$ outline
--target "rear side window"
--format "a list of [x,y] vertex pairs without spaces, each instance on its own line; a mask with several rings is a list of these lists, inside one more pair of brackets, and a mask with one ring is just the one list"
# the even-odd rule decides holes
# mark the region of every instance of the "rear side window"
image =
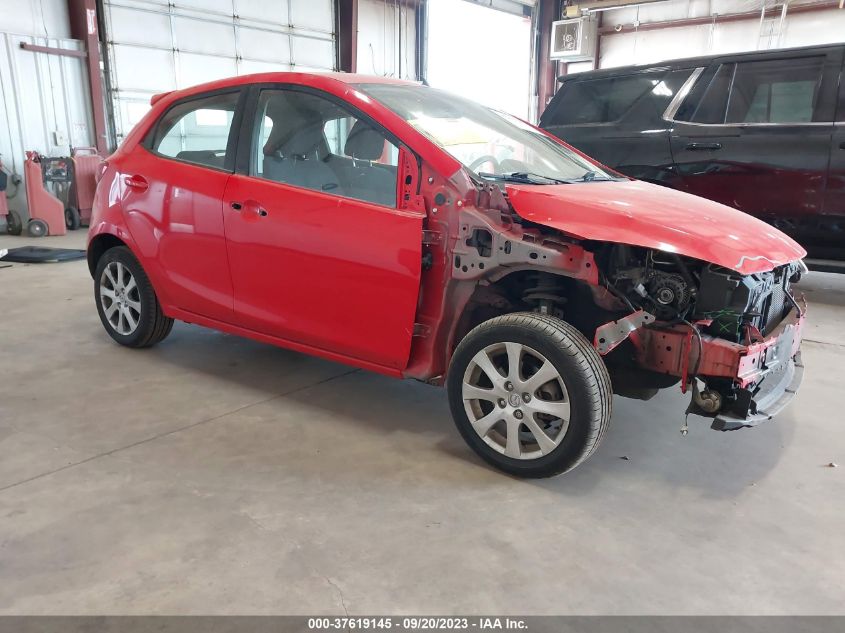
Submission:
[[746,62],[737,64],[727,110],[726,123],[801,123],[812,122],[818,91],[820,87],[825,57],[820,56],[785,60]]
[[700,92],[694,91],[679,110],[675,118],[679,120],[707,124],[737,123],[741,124],[768,123],[786,123],[797,124],[813,122],[825,61],[824,55],[781,60],[766,60],[721,64],[699,99]]
[[579,80],[566,82],[561,89],[561,93],[548,116],[544,118],[543,125],[570,125],[611,122],[619,119],[644,95],[655,90],[661,83],[665,73],[640,73],[631,75],[588,80]]
[[184,102],[173,107],[164,114],[153,131],[148,147],[159,155],[201,165],[223,169],[226,165],[227,147],[239,93],[235,92],[209,96]]

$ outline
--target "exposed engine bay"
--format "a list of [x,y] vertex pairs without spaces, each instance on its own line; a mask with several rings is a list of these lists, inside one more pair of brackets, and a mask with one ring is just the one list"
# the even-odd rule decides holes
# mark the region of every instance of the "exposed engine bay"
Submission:
[[[615,322],[615,331],[621,338],[656,320],[663,329],[682,324],[689,330],[689,343],[683,355],[696,361],[684,363],[681,372],[682,391],[691,388],[692,398],[687,412],[716,418],[712,428],[731,430],[751,425],[765,414],[764,406],[772,406],[764,397],[778,389],[787,388],[794,381],[800,381],[800,354],[797,369],[792,362],[793,334],[789,331],[779,348],[750,358],[757,375],[745,385],[726,377],[709,375],[701,361],[705,342],[724,341],[753,348],[776,330],[790,313],[801,314],[802,310],[791,293],[790,286],[801,278],[803,267],[800,262],[784,265],[767,272],[745,275],[713,264],[665,253],[622,245],[612,245],[604,255],[605,271],[602,283],[633,312],[629,317]],[[666,366],[667,358],[652,354],[648,364]],[[673,340],[664,333],[661,341],[670,352]],[[648,332],[642,340],[655,341],[654,336]],[[608,358],[609,364],[620,361],[621,350],[616,359]],[[638,397],[648,397],[647,390]],[[704,383],[699,390],[698,378]]]
[[632,309],[641,309],[652,314],[660,321],[697,323],[703,333],[735,342],[743,342],[770,333],[796,304],[790,292],[790,285],[798,281],[801,275],[800,264],[796,263],[779,267],[769,272],[745,275],[708,263],[661,252],[622,245],[612,245],[606,255],[605,277],[604,281],[609,289]]

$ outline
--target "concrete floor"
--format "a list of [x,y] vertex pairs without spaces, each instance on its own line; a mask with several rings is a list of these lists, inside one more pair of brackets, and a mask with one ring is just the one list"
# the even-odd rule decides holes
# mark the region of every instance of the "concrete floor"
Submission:
[[[414,382],[402,382],[180,323],[165,342],[152,350],[132,351],[113,344],[99,324],[84,262],[0,268],[0,304],[5,325],[0,333],[0,614],[451,613],[845,614],[845,430],[843,426],[845,351],[841,338],[845,278],[814,273],[802,284],[813,306],[803,353],[807,369],[800,396],[778,421],[753,430],[719,434],[694,418],[689,436],[679,434],[687,399],[674,389],[647,403],[617,399],[611,432],[591,460],[568,475],[545,481],[519,481],[487,469],[465,446],[451,423],[444,391]],[[41,244],[83,245],[83,233],[46,239]],[[2,237],[0,248],[25,244],[26,239]]]

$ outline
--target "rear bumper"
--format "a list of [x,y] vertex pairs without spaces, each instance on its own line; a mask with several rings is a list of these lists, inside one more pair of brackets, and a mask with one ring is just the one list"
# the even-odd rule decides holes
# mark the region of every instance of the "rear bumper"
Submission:
[[771,333],[748,344],[742,344],[706,335],[701,336],[700,346],[697,338],[687,325],[662,326],[658,324],[640,329],[633,336],[639,365],[649,370],[680,377],[683,390],[693,374],[723,396],[723,405],[717,413],[706,413],[693,407],[694,412],[714,418],[712,428],[719,430],[730,430],[757,425],[777,415],[795,395],[803,376],[800,348],[806,311],[806,306],[802,297],[797,300],[800,310],[794,308]]

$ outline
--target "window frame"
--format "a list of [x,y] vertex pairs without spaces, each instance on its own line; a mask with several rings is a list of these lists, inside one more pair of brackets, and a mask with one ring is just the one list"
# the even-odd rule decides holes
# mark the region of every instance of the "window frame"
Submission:
[[394,201],[391,206],[338,194],[330,191],[320,191],[288,183],[278,182],[250,174],[253,142],[257,142],[260,131],[259,119],[261,115],[258,110],[261,93],[267,90],[285,90],[304,93],[328,100],[347,112],[357,120],[362,120],[382,134],[387,141],[395,145],[401,154],[403,149],[414,155],[421,170],[422,161],[417,153],[393,133],[372,117],[344,99],[327,91],[291,82],[266,82],[248,85],[243,103],[244,108],[240,123],[235,161],[234,173],[258,181],[296,189],[313,193],[351,201],[360,204],[372,205],[384,209],[396,210],[400,208],[399,189],[399,166],[397,172]]
[[[218,89],[189,96],[175,101],[164,110],[148,130],[139,145],[156,157],[179,163],[212,170],[223,173],[234,173],[237,155],[238,137],[236,131],[240,130],[246,102],[247,91],[241,86]],[[223,167],[214,166],[187,160],[163,154],[155,150],[153,146],[163,121],[172,110],[192,102],[228,94],[237,94],[233,116],[228,134]]]
[[[670,104],[663,116],[664,120],[673,124],[711,128],[752,128],[815,127],[831,127],[836,125],[836,103],[840,72],[843,62],[843,46],[819,46],[795,52],[775,51],[759,54],[744,54],[720,56],[710,59],[706,66],[701,66],[701,72],[693,75],[696,79],[689,87],[683,97]],[[830,105],[832,97],[833,109],[830,113],[831,121],[791,122],[741,122],[703,123],[676,119],[677,112],[686,102],[689,97],[698,99],[697,108],[720,67],[727,64],[734,64],[734,78],[738,64],[756,62],[800,59],[806,57],[820,57],[824,58],[819,81],[817,102],[814,107],[814,118],[820,109]],[[730,93],[725,103],[726,115],[730,104]],[[734,88],[732,79],[730,89]]]

